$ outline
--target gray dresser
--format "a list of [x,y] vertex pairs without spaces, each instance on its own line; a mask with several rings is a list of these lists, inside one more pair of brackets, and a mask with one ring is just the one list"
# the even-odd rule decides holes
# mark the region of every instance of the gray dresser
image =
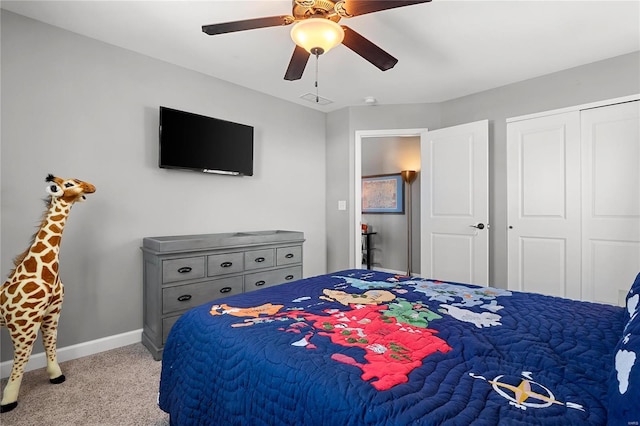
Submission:
[[295,231],[274,230],[266,231],[176,236],[148,237],[143,239],[143,259],[144,299],[143,314],[144,318],[142,342],[157,360],[161,360],[163,347],[172,326],[186,310],[215,299],[284,283],[302,278],[302,247],[305,234]]

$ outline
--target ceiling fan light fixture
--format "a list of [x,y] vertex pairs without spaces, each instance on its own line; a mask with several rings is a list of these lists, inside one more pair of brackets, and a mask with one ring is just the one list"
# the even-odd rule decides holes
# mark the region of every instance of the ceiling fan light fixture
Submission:
[[344,31],[341,26],[335,22],[325,18],[310,18],[297,22],[293,27],[291,31],[291,37],[295,44],[303,48],[308,52],[315,55],[325,53],[343,41],[344,37]]

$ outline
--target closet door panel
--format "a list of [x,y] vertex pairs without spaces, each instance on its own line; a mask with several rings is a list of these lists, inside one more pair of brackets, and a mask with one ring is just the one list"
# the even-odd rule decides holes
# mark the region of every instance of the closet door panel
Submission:
[[578,299],[581,295],[580,284],[580,127],[579,113],[576,111],[507,123],[508,242],[508,269],[509,289],[533,292]]
[[582,249],[583,299],[616,304],[623,301],[630,284],[640,270],[640,101],[635,101],[582,111],[581,118],[582,150],[582,214],[583,240]]
[[521,291],[533,292],[562,297],[566,295],[567,291],[566,286],[567,265],[566,238],[553,238],[547,237],[541,238],[521,237],[519,241],[519,253],[521,257],[518,264],[521,271]]

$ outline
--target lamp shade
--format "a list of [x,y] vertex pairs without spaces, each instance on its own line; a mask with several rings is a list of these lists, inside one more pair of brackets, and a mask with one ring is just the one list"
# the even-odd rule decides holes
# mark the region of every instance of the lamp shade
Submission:
[[310,53],[316,54],[321,54],[327,52],[332,48],[341,43],[344,37],[344,30],[335,22],[325,18],[309,18],[296,23],[291,30],[291,37],[296,44]]
[[410,184],[415,180],[417,176],[417,172],[412,170],[405,170],[401,172],[401,174],[403,179],[406,183]]

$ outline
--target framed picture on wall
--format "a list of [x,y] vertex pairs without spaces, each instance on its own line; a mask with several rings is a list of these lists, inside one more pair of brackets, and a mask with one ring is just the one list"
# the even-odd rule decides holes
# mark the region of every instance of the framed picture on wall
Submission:
[[400,173],[395,174],[391,174],[368,176],[362,176],[362,214],[381,213],[404,214],[404,182]]

